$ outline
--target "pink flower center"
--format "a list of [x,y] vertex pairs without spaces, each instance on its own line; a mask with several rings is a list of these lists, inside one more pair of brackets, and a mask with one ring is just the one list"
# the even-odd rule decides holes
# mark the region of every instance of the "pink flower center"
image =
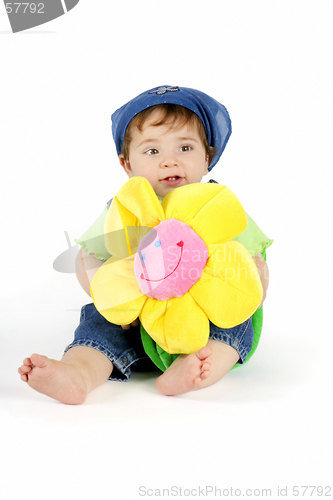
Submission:
[[206,245],[200,236],[187,224],[176,219],[171,219],[163,221],[141,240],[134,260],[134,272],[142,293],[152,298],[163,300],[183,296],[200,278],[208,258],[208,253]]

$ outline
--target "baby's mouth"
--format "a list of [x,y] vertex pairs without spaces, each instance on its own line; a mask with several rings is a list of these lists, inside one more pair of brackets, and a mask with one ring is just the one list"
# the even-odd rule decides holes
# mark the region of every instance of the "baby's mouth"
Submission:
[[184,177],[176,176],[170,176],[160,180],[162,181],[160,182],[170,185],[175,185],[179,183],[183,178]]

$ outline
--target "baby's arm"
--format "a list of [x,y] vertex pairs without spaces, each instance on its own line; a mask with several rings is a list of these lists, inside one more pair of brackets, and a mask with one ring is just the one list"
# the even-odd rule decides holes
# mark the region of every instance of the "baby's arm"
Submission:
[[81,248],[76,258],[76,264],[75,262],[76,270],[76,275],[79,282],[81,286],[88,295],[91,296],[90,291],[90,284],[95,274],[100,267],[103,263],[103,261],[96,258],[94,254],[88,254]]
[[263,288],[263,297],[261,302],[259,306],[257,307],[259,308],[261,307],[265,299],[267,294],[267,290],[269,283],[269,271],[268,266],[266,262],[262,256],[260,252],[253,257],[253,258],[257,267]]

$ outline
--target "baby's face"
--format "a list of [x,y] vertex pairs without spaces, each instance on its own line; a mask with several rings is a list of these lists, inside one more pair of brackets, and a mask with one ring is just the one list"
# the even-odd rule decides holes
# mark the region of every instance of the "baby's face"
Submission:
[[141,132],[135,126],[131,132],[131,142],[129,148],[129,158],[127,162],[120,156],[120,161],[129,177],[136,176],[143,176],[149,181],[157,195],[162,198],[173,189],[188,184],[200,182],[203,176],[207,174],[209,163],[204,146],[198,132],[196,125],[187,124],[181,127],[177,127],[177,122],[171,130],[169,124],[157,126],[151,125],[159,119],[160,111],[156,109],[145,122]]

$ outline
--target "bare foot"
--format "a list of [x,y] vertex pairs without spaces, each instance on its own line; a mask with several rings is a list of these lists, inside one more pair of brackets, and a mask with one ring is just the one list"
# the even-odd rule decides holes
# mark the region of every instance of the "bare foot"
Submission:
[[195,353],[188,355],[180,355],[165,372],[156,381],[156,387],[158,391],[165,395],[175,395],[185,393],[193,390],[198,389],[202,386],[202,381],[207,379],[210,375],[210,367],[212,360],[210,357],[212,351],[209,347],[205,346]]
[[80,372],[75,366],[59,361],[53,360],[37,354],[33,354],[30,358],[25,358],[22,366],[17,370],[21,376],[21,380],[25,382],[31,387],[37,391],[53,398],[65,404],[80,404],[85,401],[87,393],[86,385],[83,377]]

